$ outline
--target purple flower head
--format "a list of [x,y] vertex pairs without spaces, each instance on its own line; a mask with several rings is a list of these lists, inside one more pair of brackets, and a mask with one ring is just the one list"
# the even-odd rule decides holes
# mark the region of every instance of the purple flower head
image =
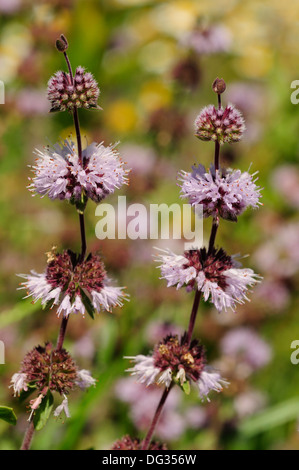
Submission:
[[252,329],[245,327],[239,327],[230,331],[222,338],[221,345],[222,353],[228,356],[236,358],[241,362],[248,365],[253,370],[263,367],[268,364],[272,357],[272,351],[270,346]]
[[203,205],[203,217],[214,216],[220,216],[225,219],[229,220],[236,221],[238,216],[242,214],[247,207],[257,208],[260,204],[259,199],[261,196],[260,191],[260,187],[256,185],[257,178],[255,178],[257,172],[251,175],[247,172],[242,172],[239,170],[224,169],[215,171],[215,167],[212,164],[208,172],[203,165],[198,165],[198,167],[194,166],[191,173],[183,171],[179,172],[179,178],[181,190],[181,198],[189,198],[189,202],[192,206]]
[[[131,436],[127,435],[116,441],[111,448],[111,450],[128,450],[132,451],[137,450],[142,450],[142,444],[144,443],[137,438],[132,438]],[[154,451],[163,450],[167,450],[167,448],[166,444],[155,441],[152,441],[149,446],[148,450]]]
[[201,398],[208,397],[210,390],[222,391],[222,385],[227,385],[220,375],[207,366],[204,348],[194,339],[190,345],[186,342],[185,334],[180,340],[178,336],[167,336],[155,347],[152,356],[136,355],[138,356],[128,357],[135,365],[126,371],[137,377],[137,381],[146,385],[159,384],[169,388],[172,382],[184,387],[187,382],[192,382],[196,384]]
[[64,317],[68,317],[72,313],[80,313],[84,316],[86,311],[93,316],[93,312],[104,310],[110,311],[114,307],[123,305],[123,300],[127,299],[127,295],[123,292],[123,288],[112,286],[109,278],[107,277],[103,262],[99,256],[90,254],[84,261],[78,262],[77,256],[70,251],[65,251],[61,254],[52,253],[49,257],[49,262],[46,270],[42,275],[32,271],[30,275],[20,275],[27,280],[21,284],[21,288],[27,289],[28,295],[33,297],[33,301],[41,300],[42,305],[49,303],[53,306],[58,304],[57,314],[58,316],[62,313]]
[[32,167],[34,174],[32,182],[29,186],[30,190],[42,196],[48,195],[49,199],[66,199],[74,204],[79,203],[85,198],[89,198],[96,202],[99,202],[124,184],[127,184],[127,178],[128,170],[123,169],[124,164],[113,146],[106,147],[102,144],[93,143],[83,150],[82,155],[82,162],[80,161],[73,142],[66,139],[62,145],[56,144],[53,149],[48,147],[41,151],[36,152],[38,157],[35,164]]
[[224,108],[216,109],[214,105],[210,105],[204,108],[197,117],[195,121],[195,134],[200,140],[207,141],[217,141],[221,144],[226,143],[232,143],[240,141],[242,135],[245,130],[245,124],[241,113],[233,105],[229,104]]
[[237,303],[241,304],[248,300],[247,295],[248,286],[254,285],[258,280],[259,276],[256,275],[253,270],[246,268],[240,269],[240,264],[235,261],[234,257],[228,256],[223,249],[213,249],[210,253],[204,248],[199,250],[193,250],[185,251],[183,255],[176,255],[169,250],[160,255],[157,260],[162,263],[160,266],[162,277],[168,281],[168,287],[177,285],[177,289],[183,286],[189,287],[187,290],[196,289],[202,292],[205,302],[210,298],[218,311],[229,308],[234,310]]
[[[26,376],[26,380],[22,388],[26,391],[29,385],[34,386],[38,390],[42,392],[46,389],[57,392],[60,394],[67,394],[75,387],[76,383],[78,370],[74,361],[66,350],[56,350],[51,343],[47,343],[44,347],[38,346],[26,354],[23,360],[21,368],[18,375]],[[12,382],[15,386],[16,382],[14,379],[15,374],[12,379]]]
[[92,108],[101,109],[97,104],[100,92],[96,81],[91,73],[85,71],[84,67],[78,66],[72,81],[69,73],[61,71],[56,72],[56,74],[51,77],[48,83],[48,98],[51,103],[51,112],[68,110],[71,111],[75,108]]
[[209,55],[210,54],[228,52],[230,48],[232,40],[230,31],[222,25],[218,24],[215,24],[208,27],[203,27],[195,29],[184,38],[183,44],[193,50],[200,55],[205,54]]

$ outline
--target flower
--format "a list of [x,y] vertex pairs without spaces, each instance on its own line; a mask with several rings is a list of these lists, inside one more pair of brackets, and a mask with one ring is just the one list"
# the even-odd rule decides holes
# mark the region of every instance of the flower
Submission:
[[239,269],[239,264],[235,261],[234,257],[228,256],[222,248],[217,250],[214,247],[209,254],[205,248],[198,250],[197,249],[185,251],[183,255],[177,255],[169,250],[161,250],[164,254],[159,255],[157,260],[162,263],[160,266],[162,277],[168,281],[167,287],[176,285],[178,289],[184,285],[191,289],[196,289],[202,292],[205,300],[210,299],[218,311],[227,310],[227,308],[235,309],[237,303],[242,304],[247,299],[247,286],[251,286],[258,282],[259,276],[255,274],[253,270],[247,268]]
[[75,108],[92,108],[101,109],[97,104],[100,92],[96,81],[91,73],[85,71],[84,67],[78,66],[72,79],[70,75],[71,74],[60,71],[56,72],[50,79],[48,83],[48,98],[51,103],[51,112],[68,110],[70,111]]
[[81,369],[83,370],[79,370],[77,374],[76,385],[82,390],[84,390],[92,386],[95,386],[96,382],[96,381],[91,375],[90,371],[89,371],[85,369]]
[[[146,387],[143,384],[137,383],[132,376],[117,380],[115,390],[117,398],[123,402],[129,404],[129,415],[134,425],[139,431],[144,432],[148,429],[151,423],[153,411],[157,405],[161,397],[161,391],[160,387],[153,385]],[[177,441],[186,429],[186,422],[185,415],[186,409],[181,410],[182,396],[179,389],[177,388],[172,390],[165,403],[155,430],[156,436],[160,439],[170,441]]]
[[173,381],[182,387],[188,382],[193,382],[197,385],[201,399],[208,398],[209,391],[214,390],[218,392],[222,391],[222,385],[229,384],[221,378],[220,374],[206,365],[206,360],[204,348],[199,344],[197,340],[193,340],[189,345],[186,341],[186,334],[179,339],[179,337],[170,335],[164,338],[161,342],[157,344],[151,356],[140,355],[128,357],[135,365],[126,371],[137,377],[137,381],[146,385],[157,384],[162,384],[168,389]]
[[39,346],[35,347],[25,355],[19,372],[13,375],[11,381],[16,397],[22,390],[31,392],[38,391],[38,396],[30,400],[30,406],[31,411],[29,421],[34,413],[40,406],[44,399],[53,392],[57,392],[65,397],[63,401],[54,412],[55,417],[59,416],[63,411],[69,419],[68,401],[67,396],[76,386],[83,390],[95,384],[95,380],[87,369],[79,370],[75,362],[70,355],[65,349],[55,349],[52,344],[48,342],[43,346]]
[[22,391],[27,391],[28,389],[28,379],[26,373],[16,373],[12,376],[11,383],[12,384],[9,388],[13,387],[14,392],[14,396],[19,396]]
[[69,410],[68,404],[68,400],[66,396],[65,396],[63,401],[62,401],[61,405],[60,405],[55,409],[54,414],[55,417],[59,417],[64,411],[65,416],[68,418],[72,417],[71,416]]
[[213,54],[217,53],[228,52],[230,48],[232,40],[230,31],[222,25],[218,24],[215,24],[208,27],[202,28],[196,28],[191,32],[187,34],[183,39],[183,45],[193,50],[200,55],[205,54]]
[[191,174],[182,170],[179,174],[182,198],[188,198],[191,205],[195,206],[199,204],[203,206],[203,216],[205,217],[218,215],[225,219],[235,221],[237,220],[237,216],[241,215],[247,207],[257,208],[260,203],[259,198],[261,197],[260,188],[256,184],[257,178],[254,179],[257,173],[251,175],[247,172],[242,172],[239,170],[215,170],[215,166],[211,165],[210,170],[206,170],[202,164],[197,167],[193,165]]
[[270,346],[253,330],[247,327],[239,327],[230,331],[221,339],[221,350],[224,355],[234,357],[244,364],[247,364],[251,369],[256,370],[268,364],[272,357],[272,351]]
[[[129,451],[138,450],[142,450],[142,444],[144,443],[137,438],[132,438],[131,436],[127,435],[118,440],[112,445],[111,450],[131,450]],[[149,446],[148,450],[167,450],[166,444],[155,441],[152,441]]]
[[217,141],[221,144],[226,143],[232,143],[237,142],[241,139],[242,135],[245,130],[245,124],[241,113],[232,104],[228,104],[225,109],[222,106],[220,109],[216,109],[214,105],[210,105],[202,109],[202,110],[195,120],[195,134],[200,140],[207,141]]
[[12,379],[13,382],[15,375],[21,375],[26,376],[27,385],[35,386],[38,390],[42,391],[45,389],[58,392],[60,394],[67,394],[75,387],[78,373],[76,364],[69,354],[65,349],[60,350],[56,350],[51,343],[46,343],[45,347],[38,346],[26,354],[23,360],[20,371],[19,373],[14,375]]
[[99,202],[124,184],[127,184],[127,177],[128,171],[123,168],[124,164],[113,146],[106,147],[101,143],[99,144],[93,143],[83,150],[81,162],[75,148],[75,144],[71,141],[65,140],[63,144],[56,144],[53,148],[47,147],[42,151],[36,150],[37,157],[36,162],[32,167],[34,175],[28,189],[42,196],[48,195],[50,199],[69,200],[72,204],[80,203],[84,197],[89,198],[96,202]]
[[41,300],[42,305],[51,304],[51,307],[58,304],[57,314],[58,316],[62,313],[64,317],[68,317],[72,313],[81,313],[84,317],[86,310],[92,317],[94,311],[99,311],[103,310],[110,311],[114,307],[123,305],[123,300],[128,297],[123,291],[123,287],[115,287],[111,285],[111,280],[107,277],[104,265],[98,255],[90,254],[84,261],[80,262],[78,256],[69,250],[62,253],[63,254],[50,253],[47,267],[45,272],[41,274],[31,271],[31,275],[19,275],[27,280],[22,283],[20,289],[27,289],[27,297],[32,296],[34,302]]

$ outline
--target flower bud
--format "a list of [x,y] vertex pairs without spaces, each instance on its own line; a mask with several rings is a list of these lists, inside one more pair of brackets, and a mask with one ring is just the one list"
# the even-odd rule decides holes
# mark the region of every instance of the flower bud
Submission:
[[214,81],[212,85],[213,91],[218,94],[222,94],[226,89],[226,84],[224,80],[222,78],[220,79],[217,77]]
[[62,33],[60,37],[60,38],[56,40],[56,47],[59,52],[65,52],[68,48],[68,42],[66,38]]

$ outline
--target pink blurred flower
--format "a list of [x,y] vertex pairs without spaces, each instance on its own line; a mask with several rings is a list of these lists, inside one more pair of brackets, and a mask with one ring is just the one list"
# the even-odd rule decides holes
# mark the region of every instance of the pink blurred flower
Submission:
[[277,168],[273,173],[271,178],[271,182],[274,189],[281,194],[290,205],[296,208],[299,208],[299,171],[297,166],[293,165],[284,165]]
[[253,330],[247,327],[240,327],[229,331],[225,335],[222,339],[220,345],[221,350],[224,355],[232,357],[245,364],[251,367],[253,370],[258,369],[266,365],[271,361],[272,355],[272,350],[268,343],[267,343]]

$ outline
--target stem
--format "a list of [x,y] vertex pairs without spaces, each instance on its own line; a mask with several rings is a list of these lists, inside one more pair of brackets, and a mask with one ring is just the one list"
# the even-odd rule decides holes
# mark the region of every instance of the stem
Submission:
[[25,433],[24,439],[20,450],[29,450],[31,445],[32,440],[34,433],[34,426],[33,421],[30,421],[30,422]]
[[219,165],[220,149],[220,145],[218,141],[216,141],[215,144],[215,149],[214,162],[215,170],[219,170]]
[[62,349],[65,337],[69,317],[63,317],[62,320],[58,337],[57,342],[56,350],[59,351]]
[[215,240],[217,232],[219,225],[219,218],[217,215],[215,218],[214,216],[211,232],[209,242],[208,254],[210,254],[211,253],[213,249],[215,244]]
[[195,296],[191,313],[189,323],[187,337],[187,344],[190,345],[191,340],[193,332],[195,326],[195,322],[198,310],[199,304],[201,297],[201,291],[197,290],[196,291]]
[[84,214],[80,213],[79,216],[80,225],[81,241],[81,252],[79,260],[79,262],[81,262],[83,261],[85,257],[86,251],[87,246],[86,241],[85,227]]
[[165,388],[163,392],[162,396],[157,408],[151,424],[148,432],[143,443],[141,451],[142,450],[148,450],[149,445],[156,426],[162,411],[164,405],[167,398],[172,387],[172,383],[169,388]]

